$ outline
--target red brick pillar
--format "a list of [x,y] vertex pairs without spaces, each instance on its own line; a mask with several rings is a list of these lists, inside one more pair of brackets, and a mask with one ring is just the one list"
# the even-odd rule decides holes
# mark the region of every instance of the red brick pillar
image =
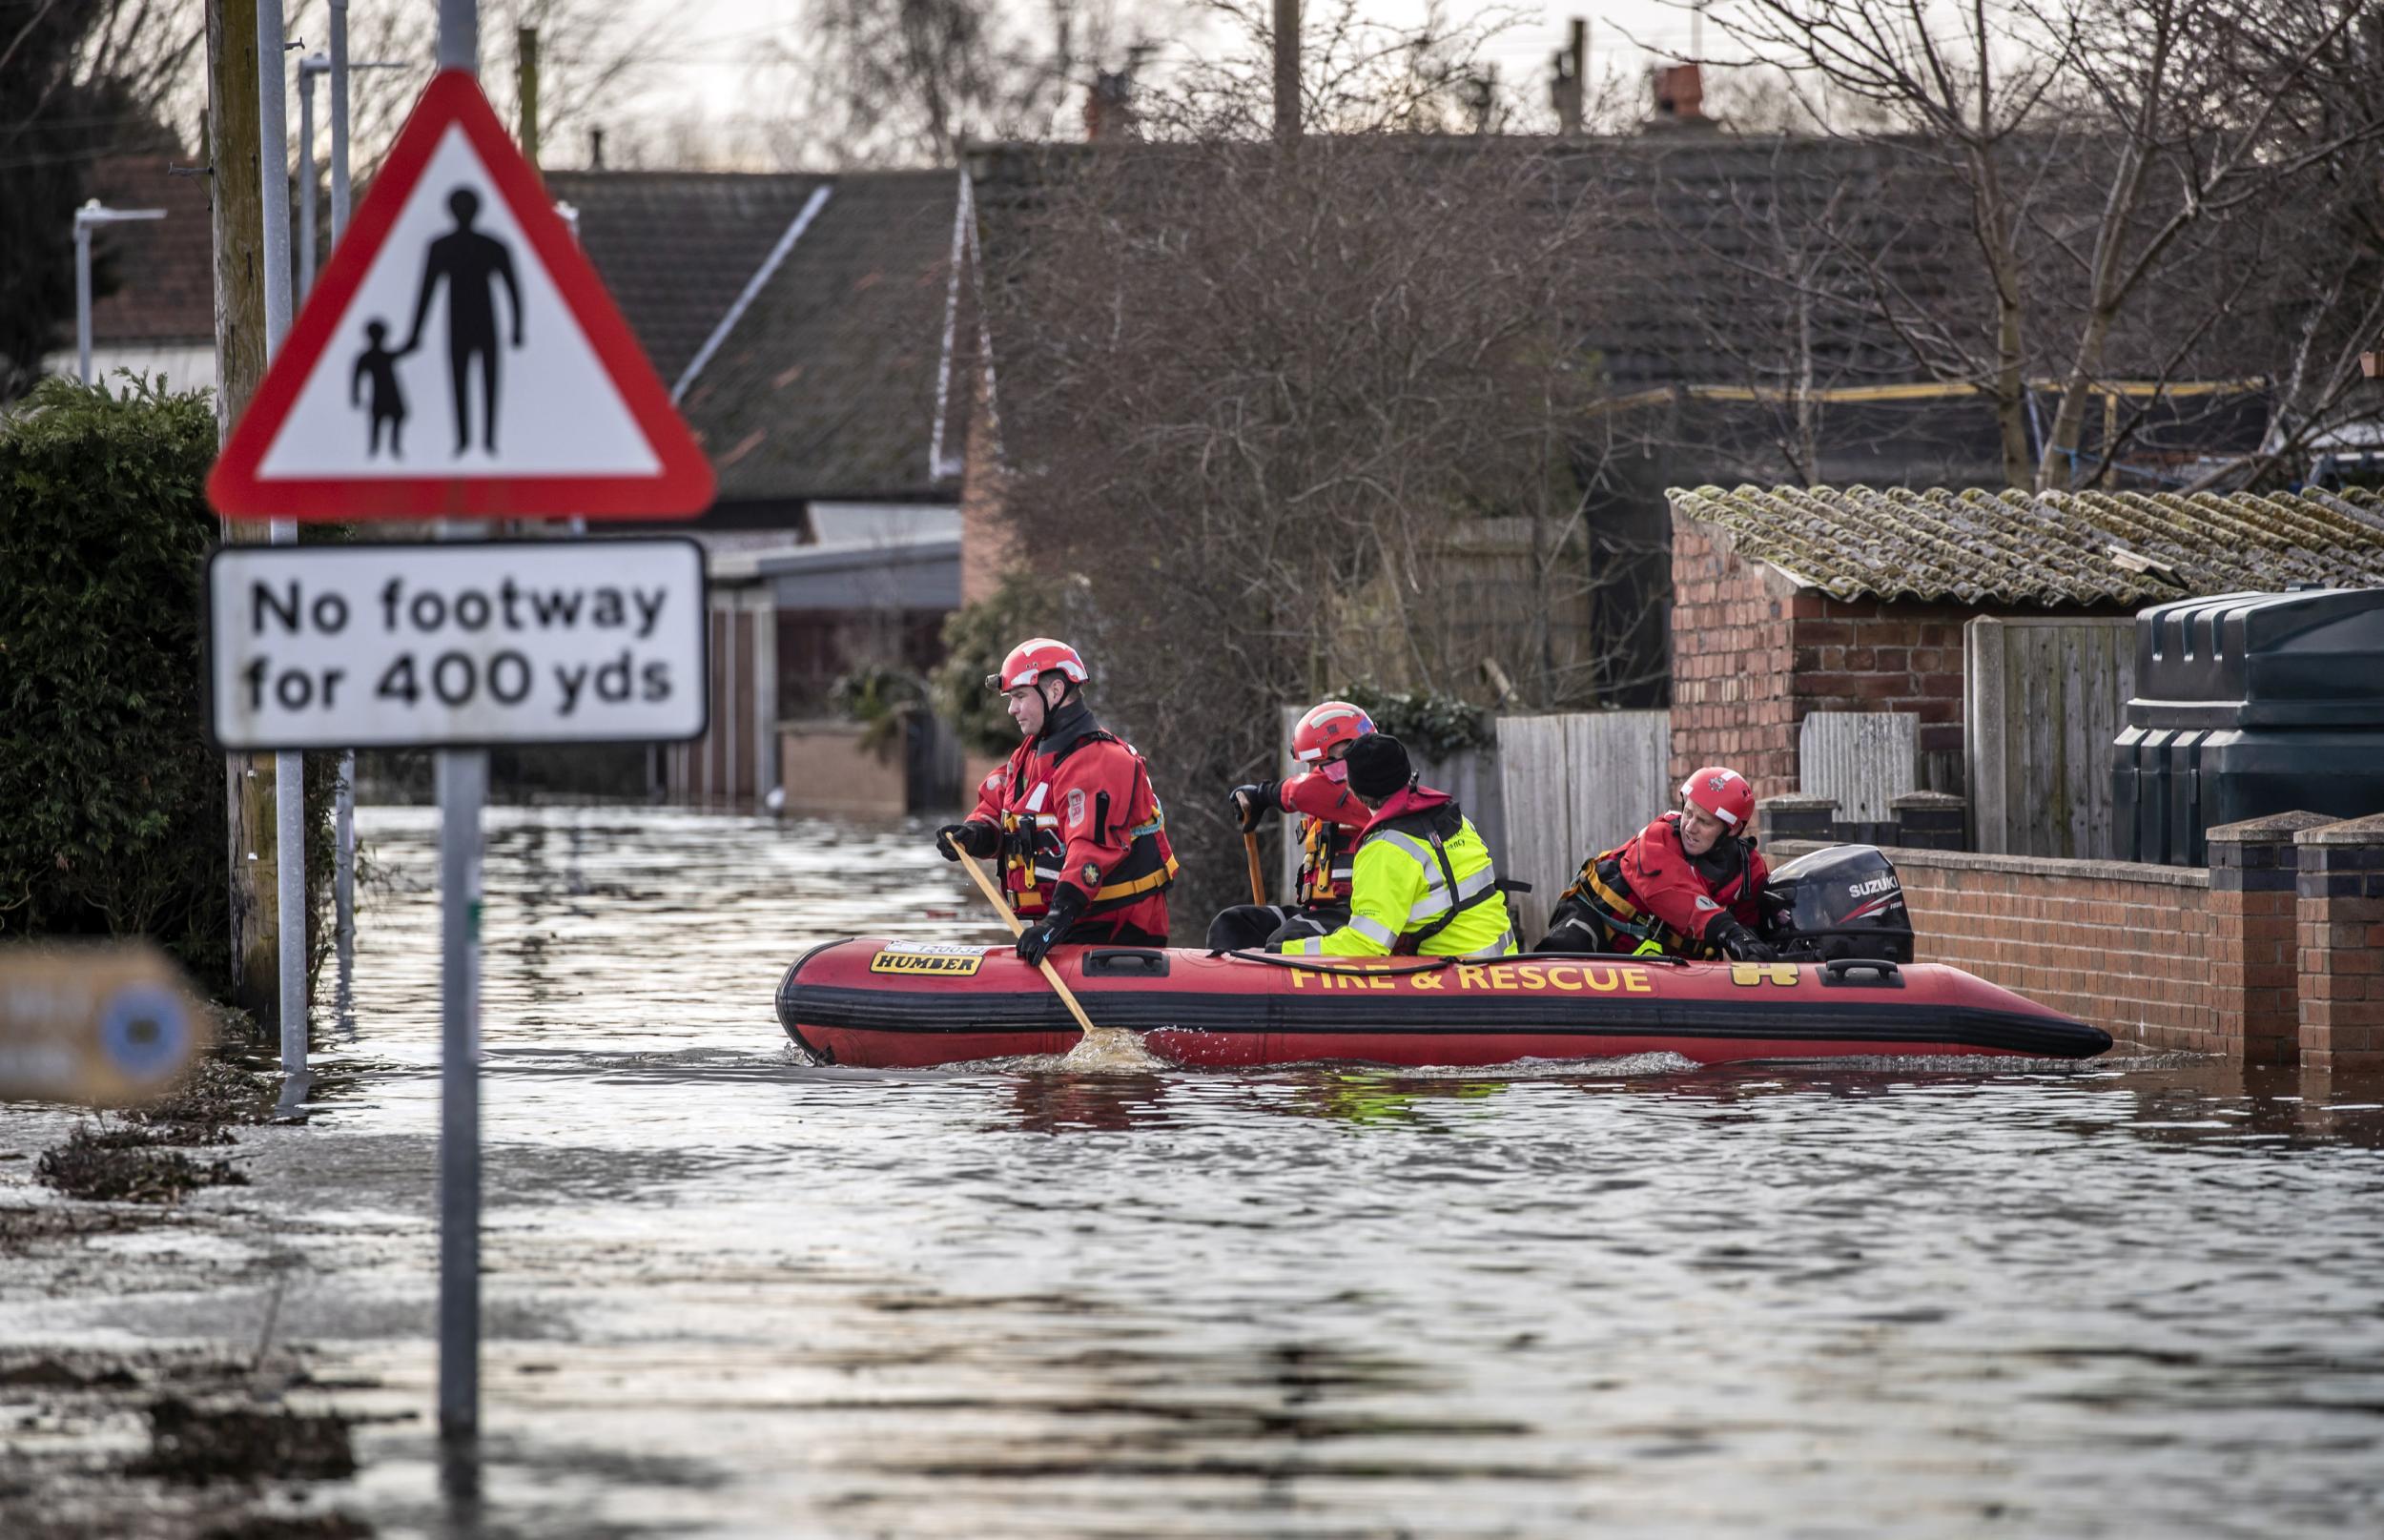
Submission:
[[2350,1071],[2384,1070],[2384,813],[2301,831],[2297,835],[2300,1020],[2301,1063],[2305,1068]]
[[2333,822],[2328,815],[2295,811],[2209,830],[2210,942],[2209,976],[2217,1051],[2240,1064],[2292,1064],[2299,1056],[2300,994],[2297,945],[2296,833]]

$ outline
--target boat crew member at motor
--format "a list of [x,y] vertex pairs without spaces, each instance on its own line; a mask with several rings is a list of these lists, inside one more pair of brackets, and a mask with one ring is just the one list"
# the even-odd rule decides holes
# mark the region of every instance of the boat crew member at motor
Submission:
[[1761,920],[1757,901],[1769,873],[1747,830],[1755,808],[1752,788],[1742,775],[1723,767],[1697,769],[1681,786],[1681,809],[1663,813],[1625,845],[1590,856],[1554,906],[1549,930],[1535,951],[1659,954],[1700,958],[1772,960],[1777,953],[1755,933]]
[[980,858],[1001,855],[1002,880],[1025,930],[1017,942],[1017,955],[1034,964],[1058,941],[1164,946],[1169,933],[1165,889],[1179,872],[1145,764],[1132,747],[1100,728],[1081,695],[1089,673],[1076,649],[1052,638],[1033,638],[1013,648],[987,686],[1001,692],[1024,741],[980,786],[977,805],[968,820],[937,830],[938,848],[952,860],[954,845]]
[[1270,811],[1300,814],[1296,832],[1302,852],[1293,905],[1237,905],[1221,912],[1210,924],[1207,945],[1212,952],[1243,951],[1295,937],[1323,935],[1347,923],[1352,869],[1360,832],[1373,814],[1347,787],[1345,756],[1350,745],[1375,729],[1365,710],[1345,701],[1327,700],[1307,710],[1293,729],[1293,759],[1306,768],[1288,780],[1271,780],[1236,787],[1229,798],[1246,833]]
[[1353,865],[1349,919],[1325,936],[1291,938],[1269,949],[1287,955],[1356,956],[1405,955],[1507,955],[1517,950],[1507,905],[1489,851],[1455,801],[1442,791],[1418,786],[1405,747],[1394,737],[1375,732],[1357,739],[1346,751],[1346,784],[1372,812],[1361,834]]

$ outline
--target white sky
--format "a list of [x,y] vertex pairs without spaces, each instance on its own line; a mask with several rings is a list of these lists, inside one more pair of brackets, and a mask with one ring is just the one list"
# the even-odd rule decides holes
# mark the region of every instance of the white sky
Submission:
[[[634,0],[639,10],[664,10],[670,19],[666,40],[644,72],[639,110],[662,118],[729,122],[784,88],[783,72],[765,84],[755,79],[754,51],[763,44],[793,45],[799,40],[803,0]],[[1660,0],[1529,0],[1501,6],[1487,0],[1447,0],[1449,15],[1502,13],[1517,20],[1488,50],[1509,92],[1542,104],[1549,59],[1564,44],[1569,18],[1579,14],[1590,21],[1591,76],[1639,76],[1657,54],[1683,58],[1691,52],[1693,23],[1687,12]],[[1369,0],[1368,14],[1387,24],[1410,24],[1424,13],[1421,0]],[[1189,24],[1183,34],[1163,40],[1158,63],[1200,53],[1204,43]],[[487,68],[501,69],[509,45],[483,32]],[[1704,40],[1709,51],[1721,51],[1721,42],[1709,24]],[[1042,9],[1024,0],[1029,14]]]

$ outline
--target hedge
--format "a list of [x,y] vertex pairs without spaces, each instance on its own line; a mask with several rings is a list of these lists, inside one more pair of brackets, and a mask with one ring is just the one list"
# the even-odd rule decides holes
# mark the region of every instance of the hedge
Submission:
[[[218,527],[202,489],[217,442],[213,404],[205,392],[174,393],[130,376],[122,396],[57,378],[45,380],[0,423],[0,937],[143,935],[156,939],[212,990],[224,994],[230,981],[225,758],[207,745],[200,717],[201,572]],[[307,757],[311,929],[319,934],[330,867],[331,755]]]

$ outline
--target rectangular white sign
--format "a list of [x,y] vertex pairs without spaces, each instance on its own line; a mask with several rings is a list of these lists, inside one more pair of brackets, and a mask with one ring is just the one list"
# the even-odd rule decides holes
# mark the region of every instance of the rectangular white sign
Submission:
[[706,731],[709,698],[706,596],[702,547],[686,538],[220,547],[207,572],[209,722],[216,743],[232,750],[688,741]]

